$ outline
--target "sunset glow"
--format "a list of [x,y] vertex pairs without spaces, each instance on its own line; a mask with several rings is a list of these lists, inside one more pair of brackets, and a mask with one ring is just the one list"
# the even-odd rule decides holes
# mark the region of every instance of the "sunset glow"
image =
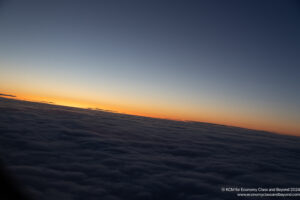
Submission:
[[212,110],[207,110],[203,109],[202,112],[194,112],[191,110],[182,110],[170,107],[159,107],[159,105],[154,105],[136,106],[135,105],[129,106],[124,103],[126,102],[120,102],[120,104],[102,103],[98,103],[94,101],[83,100],[79,98],[65,97],[61,97],[39,96],[35,94],[30,95],[25,93],[14,93],[13,91],[9,91],[1,90],[6,94],[15,94],[17,97],[5,97],[21,100],[30,101],[51,104],[68,106],[81,108],[92,109],[98,109],[106,111],[133,115],[150,117],[183,121],[191,121],[212,123],[233,126],[258,130],[262,130],[274,132],[284,134],[299,135],[299,130],[297,126],[282,126],[284,124],[274,123],[276,119],[271,118],[267,120],[262,118],[254,118],[239,116],[230,115],[224,111],[224,113],[218,112],[213,113]]
[[[195,8],[189,4],[182,5],[164,5],[159,9],[138,4],[133,9],[126,4],[117,6],[112,3],[70,4],[65,2],[58,6],[49,2],[31,5],[26,3],[5,3],[0,18],[1,31],[0,40],[0,93],[15,95],[17,99],[42,102],[85,108],[99,109],[128,114],[177,120],[207,122],[269,131],[286,134],[300,135],[300,87],[299,56],[294,52],[299,52],[299,21],[295,20],[299,13],[292,5],[288,4],[284,7],[275,5],[266,9],[255,7],[257,16],[253,18],[251,12],[244,7],[245,12],[239,12],[240,9],[232,9],[232,16],[228,14],[225,5],[206,4]],[[278,16],[277,12],[284,12],[285,14]]]

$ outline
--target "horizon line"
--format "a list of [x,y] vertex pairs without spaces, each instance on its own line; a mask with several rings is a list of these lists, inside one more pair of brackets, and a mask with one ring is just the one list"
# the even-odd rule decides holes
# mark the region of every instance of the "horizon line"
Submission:
[[259,129],[246,127],[235,125],[218,123],[202,121],[194,120],[186,120],[167,117],[150,116],[139,114],[135,114],[123,112],[115,110],[105,109],[97,107],[89,107],[70,105],[63,104],[52,102],[54,101],[38,100],[34,100],[23,98],[19,98],[18,96],[10,94],[0,93],[0,98],[8,99],[12,100],[29,102],[34,103],[46,104],[48,105],[65,107],[81,109],[88,110],[104,112],[116,114],[126,115],[130,116],[147,118],[151,119],[164,120],[179,122],[190,123],[201,123],[213,125],[218,126],[224,126],[228,127],[237,128],[248,130],[257,131],[274,134],[280,135],[284,135],[300,137],[300,135],[291,133],[283,132],[272,131],[263,129]]

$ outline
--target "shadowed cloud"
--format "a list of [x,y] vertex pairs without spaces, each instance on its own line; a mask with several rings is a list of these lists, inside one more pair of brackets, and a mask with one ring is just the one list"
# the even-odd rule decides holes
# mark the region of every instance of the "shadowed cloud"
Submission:
[[300,178],[300,137],[273,134],[267,132],[250,130],[204,123],[172,121],[91,110],[0,98],[0,152],[3,159],[9,168],[31,194],[34,199],[75,199],[133,200],[142,199],[184,199],[188,200],[199,199],[235,199],[233,194],[221,192],[220,188],[224,186],[263,187],[281,187],[298,186]]
[[14,95],[6,94],[2,93],[0,93],[0,96],[7,97],[17,97]]

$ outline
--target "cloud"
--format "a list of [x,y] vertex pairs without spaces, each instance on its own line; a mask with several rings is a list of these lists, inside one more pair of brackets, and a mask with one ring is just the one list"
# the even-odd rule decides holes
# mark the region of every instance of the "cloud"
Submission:
[[221,192],[220,188],[226,186],[258,187],[263,186],[269,187],[273,186],[280,187],[298,186],[300,178],[300,154],[299,137],[274,134],[266,132],[202,123],[165,120],[133,116],[94,110],[83,109],[0,98],[0,154],[8,167],[31,194],[34,199],[90,199],[119,200],[183,199],[187,200],[200,199],[235,199],[233,194]]
[[0,96],[7,97],[17,97],[14,95],[6,94],[0,93]]

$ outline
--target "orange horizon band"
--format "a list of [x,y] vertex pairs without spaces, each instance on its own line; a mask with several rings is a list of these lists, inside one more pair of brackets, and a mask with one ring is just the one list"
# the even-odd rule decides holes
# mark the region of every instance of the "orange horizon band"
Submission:
[[203,118],[184,115],[181,118],[171,113],[163,114],[156,112],[152,110],[146,109],[144,111],[141,109],[133,109],[129,107],[117,105],[105,105],[99,104],[95,102],[82,101],[69,98],[42,97],[37,95],[29,95],[20,93],[15,95],[17,97],[1,96],[7,98],[14,98],[12,99],[31,101],[58,105],[74,107],[83,108],[100,109],[106,111],[132,115],[148,117],[155,118],[172,120],[181,121],[191,121],[208,123],[239,127],[249,129],[266,131],[281,134],[290,135],[294,135],[299,136],[300,134],[299,132],[285,129],[281,128],[271,128],[266,125],[254,125],[250,123],[249,124],[243,123],[238,124],[233,122],[223,120],[215,120],[207,118],[206,120]]

